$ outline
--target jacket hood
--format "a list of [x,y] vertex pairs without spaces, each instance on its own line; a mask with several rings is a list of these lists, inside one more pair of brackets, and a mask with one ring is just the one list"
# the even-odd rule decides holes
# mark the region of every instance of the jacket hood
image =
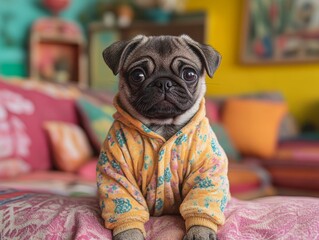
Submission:
[[[114,99],[113,103],[117,111],[113,116],[115,120],[119,121],[123,124],[129,127],[133,128],[137,130],[144,135],[146,135],[153,138],[159,138],[165,141],[166,141],[163,137],[150,129],[145,125],[137,119],[134,118],[126,111],[120,106],[119,97],[119,95],[116,95]],[[200,103],[198,111],[196,113],[191,119],[180,131],[184,132],[185,133],[190,129],[194,127],[200,123],[205,117],[206,116],[205,99],[203,98]]]

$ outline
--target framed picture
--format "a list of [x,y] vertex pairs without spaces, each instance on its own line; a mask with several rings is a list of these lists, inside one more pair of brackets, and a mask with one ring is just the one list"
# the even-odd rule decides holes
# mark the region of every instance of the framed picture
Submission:
[[56,19],[43,19],[38,21],[33,25],[30,42],[30,73],[31,77],[36,79],[61,83],[73,83],[82,87],[87,87],[87,80],[88,80],[86,67],[85,44],[84,39],[81,32],[75,24]]
[[241,41],[241,62],[247,64],[280,63],[286,63],[319,61],[319,0],[245,0],[243,28],[243,33]]

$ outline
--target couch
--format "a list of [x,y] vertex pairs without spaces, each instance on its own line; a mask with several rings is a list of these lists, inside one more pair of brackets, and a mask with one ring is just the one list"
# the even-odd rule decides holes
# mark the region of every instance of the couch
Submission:
[[[68,86],[30,80],[9,79],[11,80],[0,80],[0,117],[2,110],[3,114],[0,124],[0,187],[13,188],[23,190],[28,190],[66,195],[96,195],[95,169],[100,147],[105,137],[107,130],[112,124],[112,115],[115,111],[112,105],[113,96],[111,93],[80,89],[74,86]],[[229,176],[231,183],[231,191],[234,196],[245,199],[274,194],[267,172],[256,163],[243,163],[232,160],[230,165]],[[222,127],[217,124],[212,125],[226,151],[231,155],[234,151],[229,144],[229,140]]]
[[[112,123],[112,115],[114,111],[111,105],[112,94],[88,90],[82,90],[72,86],[65,86],[26,80],[0,80],[0,239],[111,239],[111,232],[104,228],[96,196],[95,169],[99,148],[104,138],[106,130]],[[247,199],[275,194],[268,171],[260,164],[270,159],[263,160],[255,154],[246,154],[252,149],[246,148],[243,153],[238,151],[242,146],[232,139],[233,130],[227,116],[227,107],[223,111],[223,116],[219,120],[221,109],[216,109],[217,103],[207,104],[207,112],[213,128],[230,159],[229,176],[233,198],[225,209],[226,224],[219,229],[218,239],[274,239],[316,239],[319,233],[319,200],[314,198],[268,197],[247,201],[238,200],[238,198]],[[180,216],[165,216],[157,218],[153,217],[146,223],[147,239],[181,239],[185,232],[184,223]]]
[[[224,127],[237,153],[230,152],[238,159],[242,156],[241,163],[253,162],[262,167],[269,173],[273,186],[278,190],[284,194],[304,194],[318,196],[319,184],[319,135],[315,131],[311,132],[302,132],[293,117],[290,113],[283,96],[277,92],[260,92],[262,93],[249,94],[238,96],[229,96],[225,98],[213,98],[208,100],[211,109],[215,109],[216,114],[211,117]],[[210,110],[208,113],[215,112]]]

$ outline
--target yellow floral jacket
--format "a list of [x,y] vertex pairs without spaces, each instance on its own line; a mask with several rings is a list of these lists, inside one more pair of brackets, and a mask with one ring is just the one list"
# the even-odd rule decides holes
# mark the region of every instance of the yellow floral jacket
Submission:
[[119,106],[117,97],[114,102],[117,111],[114,115],[115,120],[102,147],[97,168],[97,183],[99,192],[100,204],[106,228],[113,230],[113,235],[134,228],[140,229],[145,236],[144,223],[148,221],[150,215],[155,216],[166,214],[181,214],[185,220],[187,230],[194,225],[206,226],[216,231],[218,225],[223,224],[225,220],[223,212],[230,197],[227,173],[228,160],[205,116],[205,100],[201,102],[199,110],[189,123],[168,140],[152,131],[140,122],[132,117]]

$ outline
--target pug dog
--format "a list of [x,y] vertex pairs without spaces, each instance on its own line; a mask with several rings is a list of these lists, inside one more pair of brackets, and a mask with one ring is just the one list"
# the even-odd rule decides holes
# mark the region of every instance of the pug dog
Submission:
[[[204,103],[204,97],[206,90],[205,71],[211,78],[221,62],[221,56],[214,48],[198,43],[186,35],[178,36],[146,36],[140,35],[130,40],[116,42],[104,50],[103,57],[106,63],[115,75],[119,74],[119,91],[114,103],[118,111],[115,115],[115,122],[106,139],[101,151],[99,163],[97,169],[97,177],[102,215],[108,228],[113,230],[114,240],[142,240],[145,236],[143,225],[147,220],[149,215],[159,216],[165,214],[172,214],[180,212],[185,219],[187,232],[183,240],[210,240],[217,239],[217,225],[223,224],[224,220],[223,211],[229,197],[229,189],[227,175],[227,158],[210,127],[205,116]],[[159,167],[163,161],[167,163],[163,167],[164,171]],[[191,156],[187,152],[192,153],[192,147],[197,150]],[[152,148],[150,156],[147,152]],[[198,167],[190,167],[198,163]],[[152,140],[157,139],[156,144]]]

